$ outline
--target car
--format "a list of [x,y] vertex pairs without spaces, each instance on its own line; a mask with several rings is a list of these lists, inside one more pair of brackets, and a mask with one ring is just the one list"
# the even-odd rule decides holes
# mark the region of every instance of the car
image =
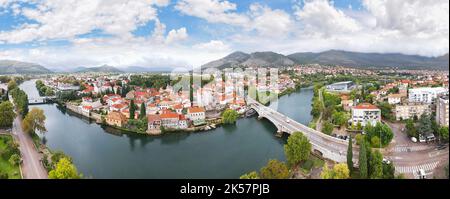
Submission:
[[286,119],[286,123],[290,123],[290,120],[288,119]]
[[440,145],[436,148],[439,150],[443,150],[447,148],[447,146],[445,145]]
[[417,138],[413,137],[411,137],[411,141],[415,143],[417,142]]
[[422,179],[426,179],[426,174],[424,170],[425,169],[419,169],[418,174],[419,174],[419,178]]
[[389,159],[385,158],[383,158],[382,162],[385,164],[390,164],[391,163]]
[[337,137],[337,134],[333,134],[330,136],[334,137]]

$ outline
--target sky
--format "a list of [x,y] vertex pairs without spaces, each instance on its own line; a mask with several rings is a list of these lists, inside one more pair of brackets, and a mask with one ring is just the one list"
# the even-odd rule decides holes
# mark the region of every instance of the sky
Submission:
[[52,68],[92,67],[106,64],[119,67],[135,66],[152,67],[195,67],[223,57],[235,51],[251,52],[264,51],[272,51],[286,55],[298,52],[319,52],[333,49],[362,52],[397,53],[431,56],[439,56],[449,52],[449,0],[254,0],[0,0],[0,60],[8,59],[35,63]]

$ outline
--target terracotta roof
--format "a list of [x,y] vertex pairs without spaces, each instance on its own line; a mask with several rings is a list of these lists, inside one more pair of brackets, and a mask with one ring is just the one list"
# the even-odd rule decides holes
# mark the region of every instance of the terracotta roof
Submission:
[[177,113],[171,112],[164,112],[166,113],[162,113],[160,116],[161,119],[179,119],[179,115]]
[[205,109],[202,107],[190,107],[192,108],[188,108],[188,113],[194,113],[205,112]]
[[125,121],[127,120],[126,116],[119,112],[118,112],[112,111],[114,112],[110,112],[107,116],[108,119],[114,120]]
[[155,121],[160,121],[161,119],[160,115],[151,114],[153,115],[148,115],[147,118],[148,118],[148,122],[151,123]]
[[355,109],[373,109],[371,110],[380,109],[376,106],[368,103],[364,103],[360,104],[356,106],[352,107]]

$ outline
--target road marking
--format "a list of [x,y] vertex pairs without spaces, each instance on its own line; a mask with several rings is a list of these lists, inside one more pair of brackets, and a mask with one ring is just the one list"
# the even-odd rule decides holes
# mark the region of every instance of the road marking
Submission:
[[397,173],[416,173],[421,169],[422,169],[426,172],[431,172],[438,166],[440,161],[437,161],[433,162],[420,165],[408,166],[401,166],[395,167]]

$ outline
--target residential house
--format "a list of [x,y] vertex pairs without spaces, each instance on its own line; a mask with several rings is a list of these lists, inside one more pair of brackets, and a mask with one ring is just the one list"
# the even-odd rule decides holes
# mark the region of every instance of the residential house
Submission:
[[109,112],[105,119],[106,123],[112,126],[114,126],[123,127],[127,122],[128,121],[126,117],[121,113],[116,111],[113,111]]
[[381,110],[376,106],[368,103],[365,103],[352,107],[352,118],[348,121],[352,124],[353,124],[357,125],[359,122],[362,126],[366,126],[367,124],[376,125],[376,123],[381,121]]

